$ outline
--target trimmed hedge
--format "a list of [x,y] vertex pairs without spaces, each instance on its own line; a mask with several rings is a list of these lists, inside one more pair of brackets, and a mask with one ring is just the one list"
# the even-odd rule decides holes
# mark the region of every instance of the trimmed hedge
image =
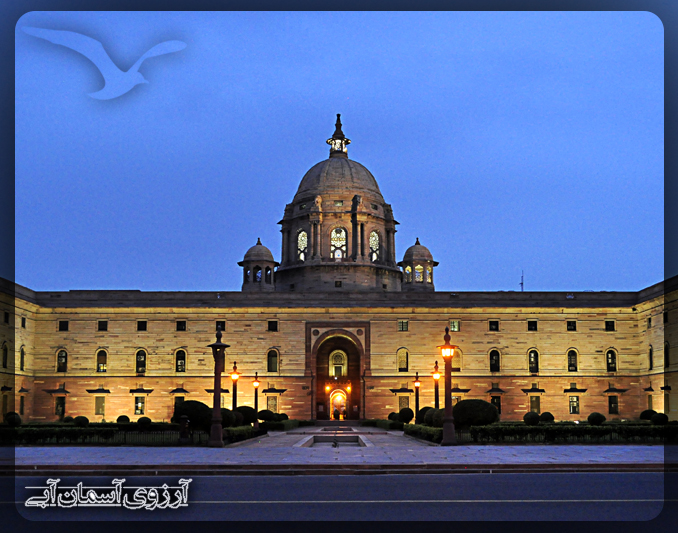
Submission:
[[300,421],[296,420],[291,420],[287,420],[277,421],[268,421],[260,422],[259,427],[268,431],[288,431],[292,429],[296,428],[300,426]]
[[477,426],[491,424],[499,420],[499,415],[496,407],[486,401],[478,399],[470,399],[468,400],[461,400],[454,405],[452,412],[455,424],[458,428],[467,428],[474,425]]
[[[116,422],[119,424],[125,423],[129,423],[130,422],[130,418],[129,417],[125,415],[122,415],[117,418]],[[64,420],[65,422],[65,419]]]
[[89,420],[87,417],[83,416],[76,416],[73,422],[76,427],[84,428],[88,426],[89,424]]
[[152,421],[149,417],[143,416],[145,417],[140,417],[137,421],[137,423],[140,429],[144,431],[145,431],[151,428]]
[[666,425],[668,422],[668,417],[666,414],[662,413],[657,413],[653,415],[652,415],[650,419],[650,420],[653,425],[660,426]]
[[270,422],[274,421],[275,417],[275,413],[269,410],[265,409],[266,410],[260,410],[257,415],[258,416],[258,420],[260,420],[264,422]]
[[540,422],[540,416],[538,413],[534,412],[528,412],[523,416],[523,420],[526,426],[537,426]]
[[403,422],[391,420],[377,420],[377,427],[382,429],[389,430],[403,430],[404,426]]
[[243,405],[244,406],[236,406],[235,411],[240,413],[243,418],[243,424],[247,425],[248,424],[252,424],[258,421],[257,413],[252,407]]
[[442,428],[436,428],[423,425],[413,424],[409,424],[404,427],[404,433],[413,437],[436,443],[441,443],[443,432]]
[[398,415],[396,412],[392,412],[388,414],[387,419],[387,420],[396,421],[398,420]]
[[551,412],[545,412],[541,414],[539,418],[541,423],[549,423],[554,422],[555,419]]
[[255,429],[251,426],[244,426],[223,429],[223,438],[224,442],[229,443],[239,442],[245,440],[256,437],[261,436],[266,434],[266,430],[261,428]]
[[421,408],[417,414],[416,415],[415,420],[415,424],[420,425],[424,424],[425,422],[424,418],[425,418],[426,413],[432,409],[432,407],[428,406],[424,406],[426,407]]
[[189,419],[189,427],[193,429],[197,429],[209,432],[211,428],[212,409],[204,403],[192,400],[188,400],[176,405],[172,422],[179,423],[181,415],[187,415]]
[[314,420],[299,420],[299,427],[307,427],[314,426],[316,425],[316,421]]
[[11,427],[16,427],[20,426],[22,422],[21,418],[19,414],[15,412],[9,412],[4,415],[4,419],[5,423],[9,425]]
[[376,419],[365,419],[360,422],[360,426],[363,427],[377,427],[377,424],[378,420]]
[[602,423],[606,421],[606,417],[600,413],[596,412],[594,412],[589,415],[587,419],[590,425],[597,426],[604,424]]
[[653,415],[657,413],[657,412],[651,409],[649,409],[641,412],[640,417],[639,415],[640,420],[650,420]]
[[401,423],[408,424],[414,417],[414,413],[411,409],[406,407],[406,408],[401,409],[398,414],[398,421],[403,422]]
[[63,423],[72,423],[74,422],[74,418],[71,416],[66,416],[60,421]]

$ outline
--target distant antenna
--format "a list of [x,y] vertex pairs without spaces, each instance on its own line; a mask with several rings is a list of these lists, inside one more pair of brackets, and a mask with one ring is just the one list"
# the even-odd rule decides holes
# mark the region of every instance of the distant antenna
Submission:
[[521,283],[520,281],[521,292],[525,291],[524,290],[524,277],[523,272],[525,272],[521,270]]

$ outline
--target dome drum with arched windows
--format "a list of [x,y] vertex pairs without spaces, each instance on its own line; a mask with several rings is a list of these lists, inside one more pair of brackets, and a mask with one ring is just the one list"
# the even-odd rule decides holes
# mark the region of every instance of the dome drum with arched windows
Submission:
[[267,247],[263,246],[260,239],[258,239],[256,245],[250,248],[246,253],[243,260],[237,264],[243,268],[243,278],[242,291],[275,291],[275,268],[280,264],[275,261],[271,252]]
[[402,261],[397,264],[403,268],[403,274],[402,291],[435,291],[433,279],[433,268],[438,266],[438,262],[434,261],[431,253],[425,246],[421,245],[417,237],[415,244],[407,249],[405,253]]

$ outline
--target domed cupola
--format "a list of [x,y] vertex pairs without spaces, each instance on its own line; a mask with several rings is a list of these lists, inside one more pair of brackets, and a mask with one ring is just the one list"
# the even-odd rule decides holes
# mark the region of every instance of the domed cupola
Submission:
[[256,245],[250,248],[246,253],[243,260],[237,264],[243,268],[243,280],[242,291],[275,291],[275,279],[274,269],[280,264],[275,261],[271,252],[268,248],[262,245],[260,239],[258,239]]
[[403,274],[402,291],[434,291],[433,274],[433,268],[438,266],[438,262],[434,261],[431,253],[425,246],[421,245],[417,237],[415,244],[407,249],[405,253],[402,261],[397,264],[403,268]]
[[398,223],[394,220],[391,206],[385,202],[374,176],[361,164],[348,159],[347,146],[351,141],[344,135],[338,114],[334,134],[326,141],[330,146],[329,158],[314,165],[303,177],[292,202],[286,206],[283,219],[279,222],[283,236],[281,265],[276,272],[276,290],[350,291],[354,290],[399,291],[401,275],[395,260],[395,227]]

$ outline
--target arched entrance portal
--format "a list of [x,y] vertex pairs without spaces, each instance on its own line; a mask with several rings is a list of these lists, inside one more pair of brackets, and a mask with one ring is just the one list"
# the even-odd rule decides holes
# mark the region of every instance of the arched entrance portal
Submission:
[[341,330],[335,330],[328,333],[325,338],[319,338],[315,349],[316,377],[316,406],[315,414],[318,419],[333,419],[334,409],[339,409],[340,419],[359,419],[361,411],[361,381],[360,376],[362,347],[359,340],[349,333]]

